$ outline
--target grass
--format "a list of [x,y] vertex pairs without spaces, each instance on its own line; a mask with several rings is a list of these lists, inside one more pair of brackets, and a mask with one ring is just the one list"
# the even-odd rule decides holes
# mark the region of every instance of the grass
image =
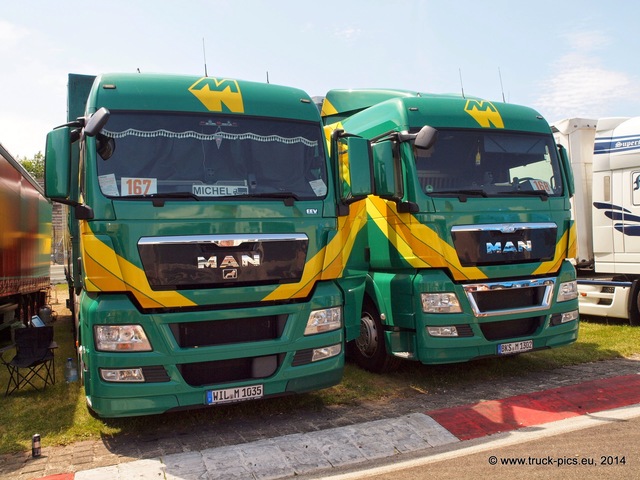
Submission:
[[[640,354],[640,328],[633,328],[622,323],[604,323],[582,320],[578,343],[556,349],[530,353],[507,359],[485,359],[463,364],[427,366],[414,362],[405,362],[395,374],[375,375],[348,364],[342,382],[334,387],[302,395],[152,416],[102,420],[92,417],[85,406],[83,390],[79,383],[65,384],[64,379],[64,359],[75,356],[70,316],[62,316],[54,323],[55,335],[59,348],[56,352],[56,384],[40,391],[25,389],[8,397],[0,396],[0,454],[30,450],[32,434],[39,433],[42,437],[43,446],[63,445],[83,440],[109,437],[131,433],[162,433],[188,429],[204,423],[212,423],[240,418],[263,417],[293,411],[315,410],[332,405],[355,405],[363,401],[381,401],[481,382],[521,376],[529,372],[550,370],[558,367]],[[6,389],[7,371],[3,367],[0,371],[0,386]]]

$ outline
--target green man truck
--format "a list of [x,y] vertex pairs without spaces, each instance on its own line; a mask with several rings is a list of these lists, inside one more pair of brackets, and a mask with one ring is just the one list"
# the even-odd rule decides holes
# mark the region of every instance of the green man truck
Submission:
[[89,408],[102,417],[134,416],[269,397],[324,388],[342,380],[346,341],[357,337],[366,275],[366,197],[371,191],[371,157],[368,140],[351,136],[333,135],[333,157],[329,157],[322,121],[315,104],[305,92],[294,88],[229,79],[172,75],[114,74],[95,76],[70,74],[68,90],[68,123],[48,133],[45,159],[46,195],[68,206],[71,253],[69,259],[70,307],[75,318],[79,369]]
[[579,320],[575,269],[568,260],[575,254],[575,232],[569,208],[574,182],[565,150],[557,148],[549,125],[534,109],[453,95],[437,95],[402,90],[366,89],[358,90],[331,90],[320,104],[326,126],[371,140],[374,159],[374,194],[367,198],[369,270],[361,319],[361,335],[351,346],[357,363],[372,371],[386,371],[397,365],[399,359],[411,359],[430,364],[461,362],[484,357],[505,356],[569,344],[577,339]]

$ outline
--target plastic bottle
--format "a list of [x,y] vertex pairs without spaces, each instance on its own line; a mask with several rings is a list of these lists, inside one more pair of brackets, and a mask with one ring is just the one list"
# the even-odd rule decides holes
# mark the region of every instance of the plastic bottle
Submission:
[[65,379],[66,383],[74,382],[78,380],[78,374],[77,369],[73,360],[71,357],[68,357],[65,366]]
[[41,439],[40,434],[34,434],[32,438],[32,455],[33,457],[37,457],[41,456]]

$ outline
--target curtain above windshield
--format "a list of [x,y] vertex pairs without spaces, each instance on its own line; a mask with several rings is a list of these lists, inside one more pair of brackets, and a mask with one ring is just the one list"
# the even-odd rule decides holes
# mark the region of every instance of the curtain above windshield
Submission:
[[113,112],[108,123],[96,139],[98,177],[103,194],[112,197],[127,197],[165,194],[217,198],[237,196],[288,195],[300,199],[315,199],[326,196],[327,183],[322,131],[316,124],[283,120],[232,116],[153,113],[129,113]]

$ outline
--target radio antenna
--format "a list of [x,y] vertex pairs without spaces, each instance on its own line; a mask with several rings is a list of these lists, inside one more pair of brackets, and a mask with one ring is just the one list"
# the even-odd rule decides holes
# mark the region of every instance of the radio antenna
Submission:
[[459,67],[459,75],[461,87],[462,98],[466,98],[464,92],[463,82],[462,77],[461,70]]
[[208,77],[207,68],[206,56],[205,45],[205,40],[203,36],[202,43],[203,52],[204,66],[204,73],[205,77]]
[[504,103],[506,103],[504,91],[502,78],[501,73],[501,71],[499,67],[498,68],[499,76],[501,88],[502,98]]
[[269,73],[270,72],[266,71],[266,82],[267,84],[271,83],[269,81]]

